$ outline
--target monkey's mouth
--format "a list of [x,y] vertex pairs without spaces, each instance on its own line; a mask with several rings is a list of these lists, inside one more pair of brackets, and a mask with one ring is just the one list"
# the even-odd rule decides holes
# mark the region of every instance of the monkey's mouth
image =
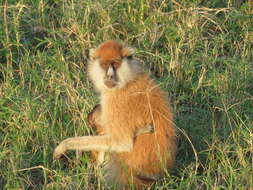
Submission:
[[106,80],[105,79],[104,84],[107,86],[105,87],[111,88],[115,87],[117,84],[118,83],[114,80],[108,80],[110,79]]

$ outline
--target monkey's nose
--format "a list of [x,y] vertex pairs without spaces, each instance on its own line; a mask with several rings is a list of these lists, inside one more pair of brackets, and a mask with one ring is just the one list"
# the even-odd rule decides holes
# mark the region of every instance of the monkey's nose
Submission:
[[114,75],[114,71],[112,67],[113,66],[109,66],[109,67],[106,74],[108,75],[106,76],[110,79],[112,79],[112,78]]
[[112,75],[107,75],[106,79],[109,80],[111,80],[115,77]]

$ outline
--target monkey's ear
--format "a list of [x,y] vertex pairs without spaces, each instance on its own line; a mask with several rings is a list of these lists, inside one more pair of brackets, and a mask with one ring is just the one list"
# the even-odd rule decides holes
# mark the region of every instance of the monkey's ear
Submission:
[[85,52],[87,59],[92,60],[97,58],[97,56],[98,58],[97,53],[95,48],[90,48],[92,49],[87,49]]
[[90,50],[89,49],[85,49],[84,52],[84,54],[85,58],[89,60],[90,58],[89,52]]
[[122,48],[122,55],[123,57],[132,58],[132,56],[133,56],[135,52],[133,48],[125,46],[125,47]]

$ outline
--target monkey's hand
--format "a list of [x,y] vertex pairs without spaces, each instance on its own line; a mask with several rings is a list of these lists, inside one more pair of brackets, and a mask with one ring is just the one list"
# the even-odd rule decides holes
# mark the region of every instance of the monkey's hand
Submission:
[[53,155],[53,159],[55,160],[60,158],[67,150],[65,143],[65,141],[62,141],[55,149]]
[[136,137],[139,135],[147,133],[153,133],[154,131],[154,126],[149,124],[150,125],[147,125],[138,129],[135,134],[135,138]]

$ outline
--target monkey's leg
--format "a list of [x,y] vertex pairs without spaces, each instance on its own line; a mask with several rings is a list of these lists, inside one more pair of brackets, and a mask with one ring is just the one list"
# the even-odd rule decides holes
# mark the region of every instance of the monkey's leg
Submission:
[[132,150],[133,146],[133,138],[127,137],[120,139],[116,139],[110,136],[87,136],[83,137],[77,137],[69,138],[61,142],[56,148],[53,155],[56,160],[58,158],[68,150],[74,150],[93,151],[103,151],[108,152],[106,151],[121,152],[128,152]]
[[111,159],[105,164],[104,169],[104,173],[105,171],[104,179],[109,188],[112,186],[112,188],[120,189],[122,190],[122,189],[126,190],[127,185],[127,181],[125,177],[122,172],[124,172],[120,166],[119,168],[118,162],[117,164],[113,158],[109,158]]
[[129,190],[133,188],[137,190],[145,189],[151,185],[154,181],[153,181],[148,178],[149,181],[144,181],[140,179],[136,176],[135,172],[126,166],[122,165],[123,163],[118,162],[116,161],[112,158],[110,158],[110,160],[106,163],[104,167],[105,175],[104,177],[105,181],[109,186],[110,188],[110,185],[114,185],[114,189],[116,184],[117,188],[115,189],[128,190]]

